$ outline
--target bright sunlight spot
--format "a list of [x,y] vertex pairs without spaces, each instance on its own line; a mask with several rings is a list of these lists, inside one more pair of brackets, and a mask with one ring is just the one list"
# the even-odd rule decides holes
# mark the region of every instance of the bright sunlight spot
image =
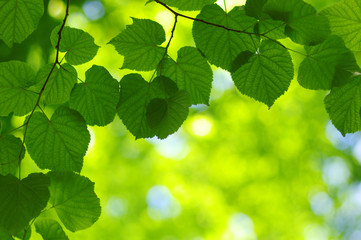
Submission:
[[65,10],[65,5],[63,1],[61,0],[50,0],[48,7],[48,12],[51,17],[58,19],[62,18],[64,14]]
[[191,129],[194,135],[202,137],[205,136],[209,135],[212,129],[213,124],[212,123],[211,121],[203,117],[198,118],[194,119],[191,125]]

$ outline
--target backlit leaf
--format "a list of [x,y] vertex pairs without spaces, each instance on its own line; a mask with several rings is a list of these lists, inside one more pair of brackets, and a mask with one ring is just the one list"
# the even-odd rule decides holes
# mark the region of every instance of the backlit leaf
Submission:
[[26,39],[36,28],[40,19],[43,14],[44,10],[44,5],[43,0],[0,0],[0,38],[5,42],[7,46],[12,47],[14,43],[20,43]]
[[[196,45],[209,61],[211,63],[226,70],[230,70],[231,64],[238,54],[239,54],[243,51],[248,50],[255,51],[255,47],[253,41],[257,42],[257,38],[252,39],[248,34],[231,31],[215,26],[203,23],[198,21],[194,21],[193,26],[193,35]],[[201,12],[197,17],[198,19],[221,25],[234,30],[239,30],[241,31],[246,30],[252,32],[257,20],[246,15],[244,10],[238,7],[233,8],[228,14],[218,5],[214,4],[215,5],[209,5],[203,8]]]
[[141,19],[133,18],[133,25],[127,25],[125,30],[111,40],[109,43],[113,45],[119,54],[123,55],[124,57],[123,69],[130,69],[142,71],[149,71],[155,69],[162,58],[164,54],[165,48],[158,46],[165,41],[165,33],[163,27],[158,23],[148,19]]
[[47,176],[41,173],[33,173],[21,180],[12,175],[4,176],[0,175],[0,227],[7,232],[14,235],[24,229],[29,224],[30,220],[39,215],[41,210],[46,207],[49,197],[49,192],[48,188],[49,184],[49,180]]
[[28,134],[25,142],[29,153],[32,158],[41,169],[62,170],[66,170],[80,172],[83,164],[83,158],[87,150],[90,139],[90,135],[87,129],[86,123],[82,116],[78,112],[65,107],[59,107],[52,116],[50,120],[42,113],[38,112],[34,113],[28,125]]
[[[22,143],[21,139],[16,137],[12,135],[6,134],[8,135],[0,135],[0,174],[2,175],[13,174],[16,169],[17,169],[19,160],[20,152],[22,147]],[[23,149],[22,154],[20,159],[23,159],[25,154],[25,149]]]
[[50,198],[49,202],[53,205],[58,216],[67,229],[73,232],[87,228],[94,224],[98,219],[101,213],[100,201],[94,191],[94,183],[87,178],[79,175],[73,172],[49,172],[48,175],[50,178]]
[[37,232],[42,236],[43,240],[68,240],[68,238],[65,233],[64,231],[58,222],[52,219],[40,219],[35,222],[35,227]]
[[86,73],[86,80],[84,83],[80,83],[76,85],[71,94],[69,105],[72,109],[79,111],[89,125],[93,125],[104,126],[113,121],[116,112],[116,108],[119,101],[120,94],[119,93],[119,84],[104,67],[93,65]]
[[264,40],[261,44],[259,51],[250,58],[246,64],[242,65],[239,69],[232,73],[232,79],[240,92],[268,105],[269,107],[273,105],[274,101],[284,93],[288,88],[293,77],[293,63],[288,51],[278,44],[270,40]]
[[38,98],[38,93],[34,92],[32,87],[35,83],[35,74],[32,68],[27,64],[23,62],[17,61],[10,61],[1,63],[0,64],[0,116],[6,116],[13,111],[16,116],[22,116],[30,112],[33,108]]

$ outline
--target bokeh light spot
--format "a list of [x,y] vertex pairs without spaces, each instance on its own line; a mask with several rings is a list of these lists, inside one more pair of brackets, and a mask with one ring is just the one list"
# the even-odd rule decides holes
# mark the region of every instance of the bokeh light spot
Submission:
[[191,129],[194,135],[202,137],[205,136],[209,135],[212,129],[213,125],[211,121],[203,117],[199,118],[194,119],[191,125]]
[[99,1],[86,1],[83,5],[82,9],[83,9],[84,14],[90,19],[93,20],[97,20],[103,17],[105,12],[103,4]]

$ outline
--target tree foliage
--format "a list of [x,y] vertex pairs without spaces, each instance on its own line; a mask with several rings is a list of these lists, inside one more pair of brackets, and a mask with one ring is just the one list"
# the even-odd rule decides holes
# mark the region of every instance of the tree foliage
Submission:
[[[162,25],[154,20],[133,18],[133,22],[108,42],[125,58],[122,68],[138,71],[153,71],[152,79],[144,79],[137,71],[115,80],[104,67],[94,65],[87,71],[85,80],[80,79],[75,66],[88,62],[96,56],[99,48],[90,34],[82,30],[66,26],[70,4],[68,0],[62,24],[48,33],[51,43],[56,50],[56,56],[52,64],[44,65],[36,74],[28,63],[14,60],[0,63],[0,116],[25,116],[24,124],[18,127],[24,129],[21,139],[8,132],[0,135],[0,203],[0,233],[9,238],[21,234],[24,240],[29,234],[34,221],[36,230],[45,239],[68,239],[59,223],[53,219],[36,220],[49,203],[50,208],[54,208],[62,224],[70,231],[78,231],[90,227],[100,216],[100,202],[94,191],[94,183],[80,174],[91,137],[86,126],[107,126],[117,115],[135,139],[155,137],[163,139],[177,131],[186,119],[192,105],[209,103],[213,75],[211,64],[229,71],[236,86],[240,92],[270,107],[288,90],[295,71],[290,51],[303,57],[296,78],[302,87],[313,90],[330,90],[323,102],[333,124],[343,135],[359,131],[361,127],[361,107],[360,68],[355,59],[353,51],[360,51],[361,6],[358,0],[343,0],[318,13],[313,6],[300,0],[247,0],[245,7],[236,7],[229,11],[223,9],[211,0],[151,0],[146,3],[161,5],[174,15],[174,23],[168,39]],[[0,0],[0,38],[9,48],[24,41],[36,29],[43,12],[43,0]],[[184,46],[178,50],[178,57],[175,61],[167,53],[172,42],[179,17],[193,20],[192,34],[196,46]],[[20,166],[26,150],[41,170],[51,170],[47,174],[33,173],[22,179]],[[303,51],[292,49],[282,44],[283,37],[303,46]],[[187,16],[183,11],[200,11],[196,17]],[[56,109],[50,116],[45,108]],[[60,59],[61,52],[65,56]]]

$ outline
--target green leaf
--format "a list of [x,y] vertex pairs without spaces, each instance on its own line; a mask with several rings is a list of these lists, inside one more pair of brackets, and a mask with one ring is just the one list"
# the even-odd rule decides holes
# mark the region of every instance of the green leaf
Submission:
[[278,44],[270,40],[264,40],[261,44],[259,51],[250,58],[248,62],[240,67],[239,69],[232,73],[232,78],[235,84],[240,91],[240,92],[268,105],[269,107],[273,105],[274,101],[284,93],[288,88],[293,77],[293,63],[288,51]]
[[360,130],[361,126],[360,112],[361,108],[361,76],[359,76],[354,78],[348,83],[340,87],[336,87],[332,89],[330,93],[325,97],[325,103],[326,109],[334,126],[344,135],[347,133],[352,133]]
[[[193,26],[193,35],[196,45],[209,61],[211,63],[226,70],[230,70],[231,64],[238,54],[246,50],[256,51],[251,37],[248,34],[231,31],[215,26],[203,23],[204,22],[194,21]],[[205,6],[197,17],[197,19],[224,26],[227,28],[240,31],[247,30],[253,31],[253,26],[256,24],[257,20],[244,14],[244,10],[239,7],[235,7],[227,14],[218,4],[211,5]],[[258,42],[257,38],[253,37],[255,42]]]
[[[170,6],[178,8],[179,10],[190,11],[200,10],[206,5],[212,4],[217,0],[162,0],[162,2]],[[154,1],[155,0],[149,0],[147,3],[147,4]]]
[[359,68],[352,52],[346,48],[342,39],[337,36],[332,36],[321,44],[314,46],[306,46],[305,49],[307,53],[307,56],[300,65],[298,76],[298,80],[301,86],[311,89],[330,89],[334,83],[341,84],[347,82],[354,72],[359,71]]
[[[94,42],[94,38],[88,33],[80,29],[73,28],[69,27],[64,27],[61,34],[61,38],[59,50],[61,52],[66,52],[65,58],[68,63],[73,65],[77,65],[85,63],[93,59],[97,53],[99,47]],[[51,34],[51,39],[50,37],[51,42],[54,47],[57,45],[58,39],[58,33],[61,26],[56,26],[53,30]]]
[[28,134],[25,142],[29,153],[32,158],[41,169],[62,170],[66,170],[80,172],[83,162],[83,157],[85,156],[90,140],[90,135],[87,129],[86,123],[82,116],[77,112],[66,107],[59,107],[52,116],[51,121],[42,113],[38,112],[34,113],[28,124]]
[[175,81],[179,89],[183,89],[187,91],[191,96],[193,104],[203,103],[208,105],[212,84],[213,77],[213,73],[209,65],[196,48],[190,47],[182,47],[178,52],[178,58],[176,62],[170,58],[165,59],[162,64],[161,74]]
[[[29,240],[31,236],[32,231],[31,230],[31,226],[29,226],[31,225],[27,226],[22,230],[13,236],[15,236],[15,237],[20,239],[23,240]],[[26,230],[26,234],[24,238],[24,236]]]
[[155,69],[163,57],[165,50],[163,47],[157,46],[165,42],[165,33],[163,27],[157,22],[147,19],[141,19],[133,18],[133,25],[127,25],[125,30],[111,40],[109,43],[113,45],[119,54],[123,55],[124,57],[123,69],[129,69],[141,71],[149,71]]
[[[22,142],[20,138],[16,138],[15,136],[11,135],[0,135],[0,174],[2,175],[13,174],[16,169],[17,169],[18,165],[20,152],[22,147]],[[20,160],[24,158],[25,153],[25,149],[23,149],[20,159]],[[1,165],[5,163],[7,164],[3,165]]]
[[76,85],[71,94],[69,105],[72,109],[79,111],[89,125],[93,125],[104,126],[112,122],[117,111],[117,106],[120,97],[119,88],[119,84],[104,67],[93,65],[86,73],[86,81]]
[[17,61],[11,61],[7,62],[0,63],[0,116],[6,116],[13,111],[15,116],[22,116],[28,113],[32,110],[36,103],[38,96],[36,92],[32,91],[32,87],[35,83],[35,74],[32,68],[27,64],[23,62]]
[[261,19],[268,15],[263,12],[263,8],[267,1],[268,0],[247,0],[246,4],[245,5],[245,13],[249,16],[254,17],[258,19]]
[[72,172],[49,172],[48,175],[50,178],[50,198],[49,202],[53,205],[59,218],[67,229],[73,232],[87,228],[94,224],[98,219],[101,213],[100,201],[94,191],[94,183],[85,177]]
[[[56,66],[55,67],[49,79],[42,95],[46,104],[60,104],[68,101],[70,97],[70,93],[77,81],[77,73],[74,67],[66,63],[60,67]],[[54,64],[49,64],[44,66],[40,70],[37,75],[37,87],[39,91],[43,86]]]
[[37,27],[39,21],[43,14],[44,10],[44,5],[43,0],[0,0],[0,38],[5,42],[8,47],[12,47],[14,43],[20,43],[26,39]]
[[58,222],[52,219],[40,219],[35,222],[35,227],[37,232],[42,236],[43,240],[67,240],[69,239],[62,228]]
[[49,198],[49,192],[48,188],[49,184],[49,180],[47,176],[41,173],[33,173],[21,180],[12,175],[4,176],[0,175],[0,213],[1,211],[0,220],[0,228],[9,233],[14,235],[24,229],[29,223],[31,219],[38,216],[43,208],[45,208]]
[[322,42],[327,38],[330,33],[329,25],[328,20],[325,16],[318,15],[314,7],[306,3],[301,0],[268,0],[264,7],[264,11],[270,15],[273,19],[278,20],[283,20],[286,24],[285,34],[291,38],[294,42],[307,45],[315,45]]
[[345,43],[346,47],[354,51],[361,51],[361,35],[359,34],[361,30],[361,2],[358,0],[343,0],[336,3],[322,11],[320,14],[326,16],[329,20],[332,33],[342,37]]
[[153,82],[149,83],[144,80],[140,74],[129,74],[124,76],[120,83],[121,89],[120,88],[121,95],[118,110],[118,114],[120,118],[129,131],[137,138],[149,138],[155,136],[155,132],[148,126],[146,118],[146,110],[149,103],[152,99],[157,97],[162,98],[166,98],[174,94],[178,90],[176,84],[166,77],[156,77]]
[[0,239],[3,240],[13,240],[15,239],[11,237],[11,234],[9,234],[4,231],[0,229]]
[[189,94],[185,90],[180,90],[171,97],[167,99],[156,98],[152,100],[147,108],[146,116],[149,126],[155,130],[157,137],[163,139],[177,131],[188,116],[189,108],[191,105],[191,98]]

